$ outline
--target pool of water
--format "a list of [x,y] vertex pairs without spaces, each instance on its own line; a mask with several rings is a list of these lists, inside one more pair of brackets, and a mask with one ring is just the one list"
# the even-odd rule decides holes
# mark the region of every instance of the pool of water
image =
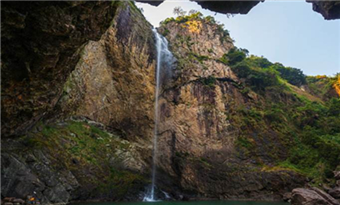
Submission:
[[149,205],[147,204],[154,205],[289,205],[289,203],[281,202],[261,202],[241,201],[200,201],[180,202],[172,202],[163,201],[159,202],[121,202],[101,203],[78,203],[75,205]]

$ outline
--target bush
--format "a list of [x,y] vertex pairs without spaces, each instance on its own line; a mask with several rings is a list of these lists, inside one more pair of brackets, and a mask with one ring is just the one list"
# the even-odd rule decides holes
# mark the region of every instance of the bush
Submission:
[[234,65],[242,61],[246,58],[246,54],[240,49],[236,48],[232,48],[227,54],[224,54],[220,60],[222,62],[229,65]]
[[210,76],[206,78],[201,78],[200,81],[205,85],[209,87],[214,87],[216,82],[216,78],[212,76]]
[[246,61],[243,61],[231,67],[238,77],[241,78],[245,79],[246,83],[247,84],[251,86],[254,90],[259,91],[263,91],[266,87],[275,85],[279,85],[279,82],[276,73],[271,70],[268,70],[252,69]]
[[294,85],[299,86],[307,84],[306,77],[300,69],[289,67],[284,67],[282,64],[276,63],[273,65],[273,69],[277,70],[282,78],[287,80],[290,84]]

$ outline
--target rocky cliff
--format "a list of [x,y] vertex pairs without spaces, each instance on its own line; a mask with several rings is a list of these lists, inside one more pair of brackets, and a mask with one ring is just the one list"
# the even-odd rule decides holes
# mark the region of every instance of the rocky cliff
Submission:
[[269,149],[276,150],[275,158],[283,158],[287,154],[285,150],[287,143],[280,139],[280,134],[269,128],[261,130],[255,127],[248,127],[251,136],[250,146],[259,147],[259,158],[255,159],[237,147],[237,143],[246,136],[239,121],[233,120],[239,109],[249,109],[265,102],[263,98],[254,92],[241,92],[242,83],[229,66],[224,63],[222,59],[224,55],[234,48],[232,40],[227,31],[217,24],[210,18],[202,18],[197,14],[184,19],[171,20],[165,21],[159,31],[169,40],[171,49],[178,60],[177,75],[173,87],[165,89],[160,102],[162,123],[160,130],[161,135],[159,138],[161,150],[159,164],[163,169],[176,178],[184,191],[196,193],[198,197],[209,198],[274,200],[278,199],[292,188],[304,184],[303,178],[294,172],[284,169],[265,169],[265,164],[274,163],[271,154],[275,154]]
[[[4,19],[2,23],[2,104],[1,197],[13,197],[25,199],[30,196],[42,203],[64,203],[72,201],[109,200],[139,200],[150,181],[154,115],[156,48],[151,26],[132,2],[38,2],[30,4],[19,4],[15,2],[4,2],[2,9]],[[235,47],[228,31],[211,17],[203,17],[199,12],[188,16],[166,19],[158,30],[166,38],[176,61],[170,68],[172,75],[164,73],[159,104],[160,110],[158,172],[157,188],[167,191],[174,199],[192,198],[282,200],[284,194],[309,182],[314,185],[333,183],[331,173],[338,166],[340,149],[339,140],[339,76],[332,78],[324,76],[306,77],[298,69],[288,68],[278,63],[273,63],[262,57],[248,56],[246,50]]]
[[[2,197],[15,197],[24,199],[28,196],[34,196],[42,203],[65,203],[69,201],[137,199],[147,185],[151,155],[151,143],[153,122],[155,55],[155,40],[149,24],[132,2],[104,2],[68,3],[64,2],[36,3],[25,6],[12,2],[5,2],[2,8],[5,18],[2,29],[4,34],[3,43],[2,113]],[[14,20],[10,15],[20,17],[22,21]],[[17,45],[19,52],[14,52]]]
[[102,2],[56,2],[52,3],[44,2],[3,2],[1,10],[3,18],[1,23],[2,39],[1,37],[2,49],[2,64],[1,68],[2,76],[2,101],[1,99],[2,111],[1,121],[2,136],[17,135],[23,134],[42,118],[47,115],[54,107],[58,101],[62,93],[62,87],[65,82],[68,75],[73,70],[79,59],[82,46],[90,40],[99,40],[103,34],[111,24],[117,7],[116,3]]
[[[340,148],[336,141],[328,141],[329,136],[311,136],[311,130],[323,135],[332,135],[336,139],[340,130],[329,121],[339,122],[338,112],[332,112],[328,101],[334,97],[335,107],[339,102],[336,92],[338,77],[315,80],[312,76],[308,81],[299,69],[285,67],[278,63],[272,63],[263,57],[247,56],[247,50],[235,48],[228,32],[211,17],[204,17],[199,13],[188,16],[166,19],[158,30],[170,41],[170,48],[177,59],[176,75],[171,85],[164,89],[160,103],[161,121],[159,142],[161,151],[158,165],[165,173],[170,174],[175,184],[179,185],[183,193],[192,193],[199,198],[271,200],[279,200],[294,187],[302,186],[307,182],[305,176],[313,177],[314,183],[324,181],[337,166]],[[320,147],[334,150],[333,157],[327,156],[327,152],[323,152]],[[332,131],[322,128],[325,122]],[[321,116],[321,110],[332,113]],[[316,158],[309,156],[309,152],[314,153]],[[322,166],[323,171],[313,169]],[[315,91],[322,87],[325,92]],[[311,126],[306,130],[305,125]]]

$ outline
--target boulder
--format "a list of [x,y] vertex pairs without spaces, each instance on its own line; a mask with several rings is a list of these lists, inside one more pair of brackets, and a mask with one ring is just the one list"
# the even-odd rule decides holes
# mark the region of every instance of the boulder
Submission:
[[286,201],[290,201],[292,197],[292,193],[290,192],[288,192],[283,195],[283,200]]
[[22,199],[19,199],[17,198],[12,201],[14,203],[24,204],[26,202]]
[[336,188],[329,190],[329,194],[336,199],[340,199],[340,187],[336,187]]
[[312,188],[308,189],[304,188],[297,188],[292,191],[292,199],[291,204],[294,205],[340,205],[340,203],[331,196],[323,191],[317,188]]
[[340,188],[340,180],[337,180],[336,182],[336,186],[339,186]]
[[338,180],[340,180],[340,171],[334,171],[334,178]]

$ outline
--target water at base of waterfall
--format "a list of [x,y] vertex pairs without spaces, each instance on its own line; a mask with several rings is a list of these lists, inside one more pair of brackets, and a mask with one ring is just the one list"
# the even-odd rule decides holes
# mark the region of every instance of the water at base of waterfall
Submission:
[[146,195],[143,199],[143,202],[159,202],[162,200],[155,200],[154,198],[150,198],[147,196]]
[[[144,205],[149,202],[150,202],[154,205],[289,205],[289,203],[283,202],[265,202],[239,201],[191,201],[187,202],[179,201],[146,201],[142,202],[116,202],[113,204],[122,205]],[[86,203],[82,203],[72,204],[75,205],[112,205],[112,203],[94,203],[88,202]]]

